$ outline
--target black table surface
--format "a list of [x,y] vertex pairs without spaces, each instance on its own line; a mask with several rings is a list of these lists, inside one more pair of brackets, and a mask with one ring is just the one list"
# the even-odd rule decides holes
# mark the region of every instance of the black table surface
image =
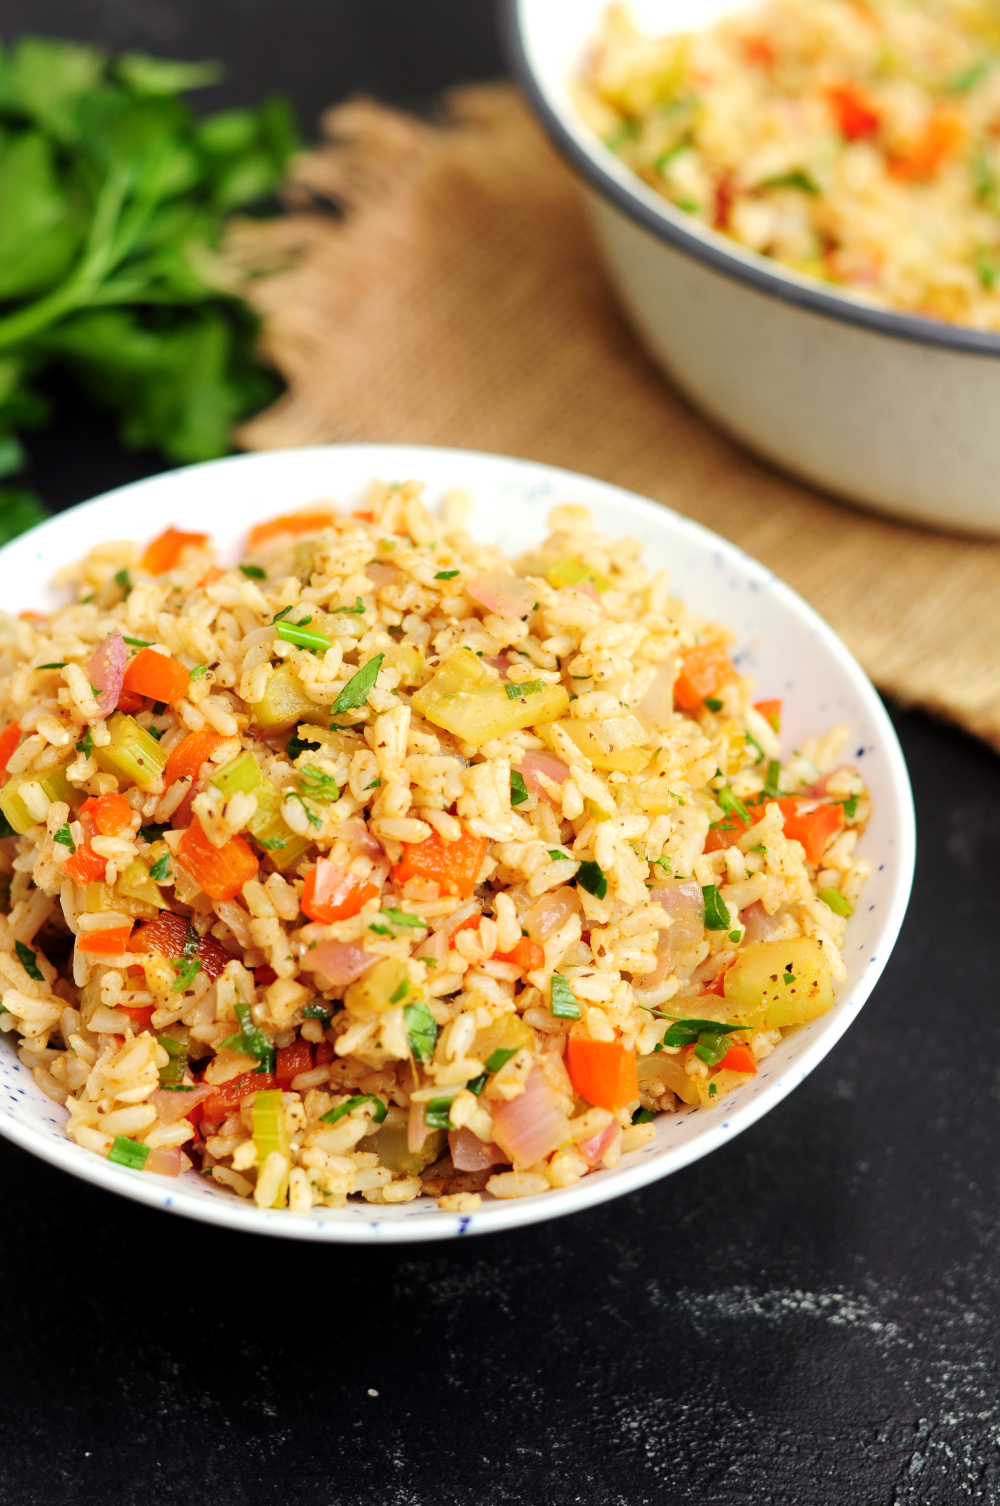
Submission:
[[[495,1506],[639,1506],[690,1502],[790,1506],[929,1506],[1000,1501],[998,1118],[1000,1044],[991,905],[999,890],[992,846],[1000,834],[1000,766],[993,752],[917,713],[894,712],[915,790],[921,844],[914,897],[900,942],[873,997],[848,1035],[792,1097],[725,1149],[644,1191],[590,1212],[511,1234],[408,1249],[309,1246],[240,1236],[144,1209],[84,1185],[0,1140],[0,1391],[6,1416],[0,1440],[0,1506],[231,1506],[274,1501],[286,1506]],[[0,27],[7,42],[26,29],[167,55],[223,58],[230,80],[205,98],[211,105],[250,102],[277,88],[294,98],[307,131],[322,106],[359,90],[420,107],[445,84],[498,76],[504,66],[489,0],[1,0]],[[106,421],[65,403],[59,424],[34,443],[31,481],[55,507],[163,466],[156,456],[121,453]]]

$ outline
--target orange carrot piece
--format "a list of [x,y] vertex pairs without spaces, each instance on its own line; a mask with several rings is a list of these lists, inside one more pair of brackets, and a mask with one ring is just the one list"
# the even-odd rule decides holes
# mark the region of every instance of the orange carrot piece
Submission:
[[680,671],[674,685],[674,697],[678,706],[685,710],[694,710],[701,706],[707,697],[713,696],[720,687],[737,679],[737,673],[725,648],[717,642],[693,646],[682,655]]
[[245,839],[239,835],[233,836],[222,848],[216,848],[209,840],[196,818],[185,831],[178,849],[178,860],[195,881],[211,899],[230,900],[237,896],[245,883],[256,876],[260,864]]
[[130,826],[132,818],[132,810],[127,801],[122,795],[114,793],[99,797],[89,797],[80,810],[79,817],[82,821],[85,814],[91,817],[98,833],[105,836],[116,836]]
[[826,92],[841,134],[848,141],[868,139],[877,135],[881,125],[880,116],[860,89],[851,82],[831,86]]
[[276,517],[251,529],[248,538],[248,546],[252,550],[282,534],[296,535],[305,533],[318,532],[332,523],[334,515],[330,509],[319,509]]
[[166,789],[178,779],[185,777],[196,779],[202,766],[226,740],[221,734],[206,729],[191,733],[171,751],[163,774]]
[[782,701],[778,699],[770,699],[754,703],[754,708],[769,724],[776,734],[780,732],[781,724],[781,713]]
[[445,842],[436,831],[421,844],[403,844],[403,856],[392,872],[393,881],[397,884],[405,883],[408,879],[417,877],[436,882],[447,892],[456,892],[463,898],[471,897],[488,848],[488,839],[465,834],[455,842]]
[[730,1047],[726,1055],[719,1064],[720,1068],[727,1070],[751,1074],[756,1074],[757,1070],[756,1062],[748,1046],[737,1044]]
[[329,924],[355,916],[360,912],[366,902],[379,894],[378,888],[326,858],[320,858],[305,877],[301,906],[304,913],[315,922]]
[[[786,797],[777,801],[784,815],[784,835],[801,843],[810,862],[818,866],[825,848],[832,837],[843,827],[845,819],[842,805],[826,802],[816,804],[814,800]],[[765,810],[760,806],[762,816]]]
[[203,588],[213,583],[222,577],[224,573],[220,567],[213,565],[209,569],[197,584],[199,588]]
[[933,178],[947,161],[956,155],[966,140],[966,126],[953,112],[945,109],[934,114],[928,122],[923,134],[909,152],[888,158],[888,169],[891,176],[902,182],[915,182]]
[[184,550],[189,546],[198,546],[208,542],[209,535],[203,533],[185,532],[171,526],[149,544],[141,560],[141,568],[151,574],[156,575],[163,574],[177,565]]
[[595,1106],[614,1111],[639,1099],[635,1056],[618,1041],[595,1040],[570,1035],[566,1048],[566,1065],[574,1089],[587,1102]]
[[186,693],[190,677],[189,671],[175,660],[146,646],[126,666],[122,690],[171,705]]
[[542,967],[545,959],[544,949],[541,944],[526,937],[522,937],[510,952],[504,953],[494,952],[494,960],[512,963],[519,967],[522,973],[527,973]]
[[129,925],[85,932],[79,936],[77,943],[78,950],[87,954],[119,956],[125,953],[131,932],[132,927]]
[[62,871],[78,884],[84,886],[90,882],[104,882],[107,866],[107,859],[94,852],[90,845],[81,845],[64,863]]
[[6,774],[8,761],[19,744],[21,731],[20,724],[16,721],[9,724],[0,735],[0,777]]

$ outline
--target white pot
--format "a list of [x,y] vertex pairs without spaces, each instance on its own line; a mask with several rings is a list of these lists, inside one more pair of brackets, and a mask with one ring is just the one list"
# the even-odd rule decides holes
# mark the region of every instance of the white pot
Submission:
[[[936,525],[1000,534],[1000,336],[868,306],[740,247],[667,203],[620,162],[580,119],[567,89],[604,10],[604,0],[506,0],[507,33],[514,66],[548,133],[587,181],[594,224],[613,281],[637,333],[680,388],[718,424],[771,461],[821,487],[874,508]],[[639,22],[654,31],[692,22],[692,0],[645,0]],[[720,8],[719,0],[694,8],[707,21]]]

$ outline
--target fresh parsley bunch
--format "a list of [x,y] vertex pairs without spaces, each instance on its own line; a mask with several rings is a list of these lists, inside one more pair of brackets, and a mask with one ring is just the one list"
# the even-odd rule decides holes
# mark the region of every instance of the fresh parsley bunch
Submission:
[[[279,182],[298,140],[288,104],[273,98],[256,110],[232,110],[197,120],[180,94],[217,80],[216,65],[167,61],[135,54],[112,58],[77,44],[27,37],[0,57],[0,478],[14,474],[24,463],[19,431],[45,423],[49,406],[37,383],[52,365],[68,370],[90,397],[117,415],[122,441],[130,447],[157,447],[178,463],[204,460],[227,452],[234,424],[273,397],[277,380],[254,356],[255,320],[228,281],[217,253],[227,214],[266,197]],[[28,493],[7,489],[0,518],[0,542],[30,526],[41,514]]]

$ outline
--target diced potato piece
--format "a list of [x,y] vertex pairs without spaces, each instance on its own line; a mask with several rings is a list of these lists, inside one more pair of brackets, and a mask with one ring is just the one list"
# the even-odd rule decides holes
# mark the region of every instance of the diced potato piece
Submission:
[[747,1011],[746,1023],[774,1028],[807,1022],[830,1009],[834,1002],[832,983],[820,943],[810,938],[795,938],[790,940],[756,943],[745,948],[726,972],[724,982],[725,998],[739,1007],[741,1017]]
[[352,1012],[362,1018],[369,1019],[377,1018],[391,1008],[416,1002],[420,991],[411,983],[406,965],[401,960],[385,958],[368,971],[365,976],[349,985],[344,996],[344,1004]]
[[108,745],[93,748],[93,756],[101,768],[127,782],[146,788],[160,778],[165,768],[168,755],[158,742],[129,715],[116,711],[107,724],[111,739]]
[[666,814],[678,805],[678,798],[672,787],[676,785],[676,781],[664,776],[656,776],[630,789],[635,803],[641,810],[651,815]]
[[512,1011],[499,1017],[477,1032],[472,1055],[485,1063],[497,1050],[517,1051],[523,1048],[533,1050],[536,1044],[536,1034],[518,1014]]
[[394,669],[400,674],[400,684],[406,687],[420,687],[427,676],[423,651],[419,646],[396,644],[384,651],[384,667]]
[[85,897],[84,908],[89,913],[102,913],[113,911],[141,920],[154,920],[164,906],[162,899],[158,904],[123,894],[117,885],[113,887],[101,882],[94,882],[85,886]]
[[564,557],[551,566],[546,572],[545,579],[555,589],[570,586],[591,585],[600,595],[609,590],[611,582],[601,573],[592,569],[579,559],[572,557]]
[[307,851],[311,843],[291,830],[281,815],[281,796],[265,778],[253,753],[246,751],[219,771],[212,779],[212,784],[221,791],[227,800],[236,792],[252,793],[257,800],[257,809],[246,826],[250,836],[262,846],[279,869],[287,868]]
[[[714,1107],[727,1092],[753,1079],[753,1074],[741,1073],[727,1069],[721,1069],[713,1073],[710,1079],[698,1078],[696,1084],[699,1098],[703,1107]],[[714,1087],[715,1092],[710,1091]]]
[[468,649],[456,649],[448,656],[431,679],[412,699],[413,707],[430,722],[451,732],[466,742],[476,746],[519,729],[552,721],[564,714],[569,705],[568,693],[562,685],[546,685],[536,681],[527,683],[538,688],[526,691],[501,683],[495,672]]
[[21,786],[30,781],[37,782],[51,801],[60,801],[70,804],[73,799],[73,793],[65,777],[64,764],[41,775],[31,772],[10,778],[0,794],[0,809],[14,831],[22,835],[36,824],[19,793]]
[[264,731],[284,730],[300,720],[324,726],[329,724],[330,708],[319,706],[310,699],[293,667],[284,663],[269,677],[263,697],[250,708],[253,722]]
[[588,721],[571,718],[563,719],[559,724],[596,768],[631,773],[639,772],[649,761],[652,755],[651,750],[644,746],[649,740],[649,733],[641,721],[630,714]]
[[685,1070],[679,1058],[663,1052],[640,1058],[637,1064],[637,1074],[640,1090],[654,1082],[663,1083],[686,1104],[693,1105],[699,1102],[698,1088],[694,1080]]

